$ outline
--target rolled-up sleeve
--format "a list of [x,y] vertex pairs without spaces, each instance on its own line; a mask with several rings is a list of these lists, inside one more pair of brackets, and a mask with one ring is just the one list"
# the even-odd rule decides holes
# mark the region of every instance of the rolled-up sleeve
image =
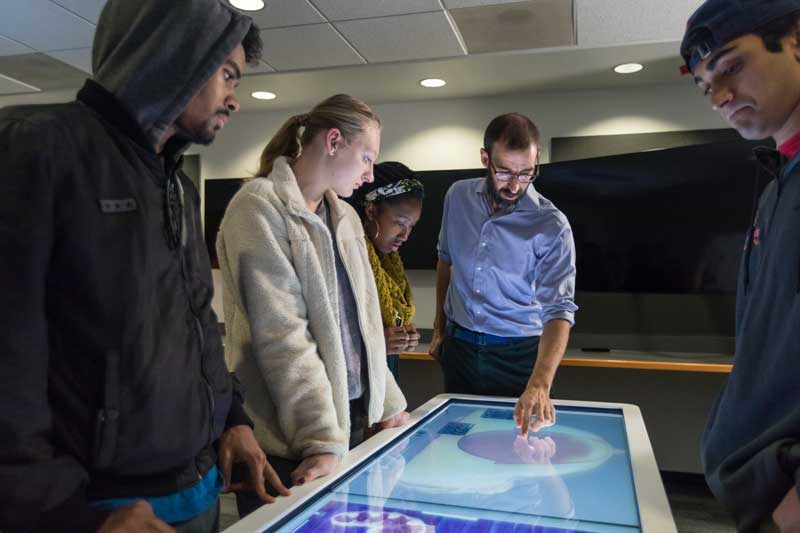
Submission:
[[535,268],[536,298],[542,307],[542,323],[544,324],[555,319],[564,319],[574,326],[574,315],[578,308],[574,301],[575,293],[576,269],[576,255],[574,241],[571,228],[567,222],[563,221],[559,226],[555,236],[541,252]]

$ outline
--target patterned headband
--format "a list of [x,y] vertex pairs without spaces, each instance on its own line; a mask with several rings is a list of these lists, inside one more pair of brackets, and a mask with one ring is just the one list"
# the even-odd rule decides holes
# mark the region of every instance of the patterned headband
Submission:
[[424,186],[419,180],[412,178],[410,179],[403,179],[399,181],[379,188],[372,191],[365,195],[363,203],[366,207],[367,203],[376,201],[387,198],[417,191],[424,191]]

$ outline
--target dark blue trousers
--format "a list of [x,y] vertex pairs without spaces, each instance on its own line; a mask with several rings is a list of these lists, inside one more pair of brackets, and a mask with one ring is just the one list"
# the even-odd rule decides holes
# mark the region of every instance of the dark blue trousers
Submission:
[[449,334],[445,338],[440,355],[440,362],[444,376],[445,393],[455,393],[519,397],[525,389],[537,358],[539,337],[528,337],[511,340],[504,343],[487,345],[475,344],[456,338]]

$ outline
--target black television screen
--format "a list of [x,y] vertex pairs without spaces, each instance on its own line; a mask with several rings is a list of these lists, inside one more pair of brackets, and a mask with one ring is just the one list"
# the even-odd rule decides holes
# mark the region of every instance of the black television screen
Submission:
[[[746,230],[751,222],[753,203],[767,181],[755,182],[756,164],[752,157],[752,148],[758,144],[742,140],[716,143],[542,165],[535,187],[566,215],[572,227],[576,246],[579,291],[602,292],[684,294],[733,293]],[[484,168],[473,169],[417,172],[426,189],[426,197],[420,221],[401,252],[406,269],[434,269],[444,196],[454,181],[486,175]],[[205,180],[205,228],[208,251],[216,267],[215,239],[225,208],[242,183],[242,179]]]
[[[731,354],[733,349],[735,283],[746,230],[751,221],[753,202],[766,184],[766,179],[755,180],[756,166],[751,153],[755,143],[740,140],[542,165],[536,188],[564,212],[572,224],[577,254],[577,303],[580,307],[569,345],[576,348],[686,351]],[[421,219],[401,251],[406,269],[434,269],[444,195],[455,180],[484,176],[485,169],[475,169],[417,172],[427,191]],[[205,229],[208,248],[216,267],[214,242],[226,206],[241,184],[243,179],[205,180]]]
[[765,183],[756,183],[756,164],[751,154],[754,143],[739,140],[554,164],[543,170],[541,192],[560,207],[570,221],[575,236],[578,266],[578,290],[607,292],[688,294],[734,293],[744,237],[753,217],[753,206]]
[[[535,187],[564,212],[572,225],[576,247],[578,312],[569,345],[574,348],[714,353],[732,354],[734,344],[735,287],[744,238],[752,219],[754,202],[767,182],[766,178],[758,179],[752,149],[760,143],[738,140],[543,165]],[[458,179],[485,175],[484,169],[460,171],[419,172],[425,184],[427,199],[419,225],[401,250],[407,269],[434,269],[442,201],[449,186]]]
[[[535,187],[566,215],[572,227],[576,246],[578,291],[599,292],[687,294],[733,293],[746,230],[751,222],[753,202],[767,181],[755,184],[756,164],[752,157],[753,142],[732,141],[542,165]],[[451,184],[459,179],[486,175],[483,170],[419,172],[427,190],[422,219],[401,251],[406,267],[412,269],[435,269],[436,249],[444,195]]]
[[234,178],[230,179],[216,179],[204,181],[204,231],[206,244],[211,262],[212,268],[219,268],[218,260],[216,252],[216,238],[227,206],[235,194],[241,187],[245,180],[241,178]]

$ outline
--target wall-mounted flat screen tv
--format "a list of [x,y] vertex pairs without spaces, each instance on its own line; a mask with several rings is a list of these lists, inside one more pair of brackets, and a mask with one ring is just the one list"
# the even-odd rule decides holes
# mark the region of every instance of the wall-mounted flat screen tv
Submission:
[[[545,164],[534,187],[564,212],[573,228],[577,257],[577,302],[580,307],[573,332],[572,346],[600,348],[649,349],[732,353],[736,280],[746,231],[752,220],[754,203],[769,179],[762,172],[760,180],[752,149],[761,143],[737,140]],[[401,252],[406,269],[434,270],[437,258],[436,250],[444,196],[456,180],[485,176],[484,168],[418,172],[427,189],[422,217]],[[229,200],[241,185],[242,179],[205,180],[205,226],[208,249],[215,264],[214,244],[218,228]]]

